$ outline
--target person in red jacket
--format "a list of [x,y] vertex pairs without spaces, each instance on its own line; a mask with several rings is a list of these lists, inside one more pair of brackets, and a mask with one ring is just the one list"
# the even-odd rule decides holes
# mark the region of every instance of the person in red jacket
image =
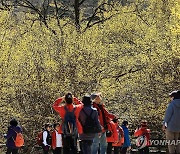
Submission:
[[118,119],[114,119],[113,122],[115,123],[118,134],[118,142],[117,143],[113,143],[112,145],[114,148],[114,154],[119,154],[120,152],[120,150],[122,146],[124,143],[124,132],[122,128],[119,124],[119,123]]
[[[71,93],[67,93],[64,97],[61,97],[56,100],[53,105],[54,110],[59,113],[60,117],[61,117],[63,122],[62,125],[63,125],[66,126],[62,128],[65,128],[70,127],[68,128],[72,130],[72,126],[68,125],[65,125],[67,121],[68,117],[67,116],[67,112],[71,117],[71,121],[72,119],[74,124],[75,123],[73,126],[73,131],[75,126],[76,128],[77,126],[78,132],[80,135],[82,132],[82,127],[78,119],[79,115],[80,112],[83,107],[83,103],[75,97],[73,97]],[[63,130],[63,153],[68,154],[72,151],[73,153],[74,154],[78,153],[77,152],[77,136],[66,136],[64,129]],[[65,102],[65,105],[59,105],[63,102]]]
[[150,138],[150,129],[147,128],[147,121],[145,120],[144,119],[141,123],[141,127],[136,129],[134,133],[134,136],[139,138],[137,138],[137,143],[136,143],[139,149],[139,153],[142,154],[149,154]]
[[111,154],[112,152],[112,144],[114,143],[118,143],[118,133],[115,123],[111,120],[110,119],[107,125],[108,125],[108,132],[110,133],[106,133],[106,134],[107,139],[106,137],[108,145],[107,148],[107,154]]
[[99,143],[100,145],[100,154],[106,154],[107,149],[106,132],[108,130],[107,121],[110,119],[114,119],[116,118],[115,115],[112,114],[108,112],[105,108],[105,107],[102,102],[101,93],[95,93],[91,95],[91,98],[93,103],[93,107],[97,109],[98,113],[98,117],[101,125],[102,127],[102,131],[101,133],[97,133],[95,136],[94,140],[93,141],[92,148],[92,152],[93,154],[97,154],[99,147]]
[[54,127],[54,131],[52,133],[52,145],[51,146],[53,150],[53,154],[61,154],[62,144],[62,132],[60,128],[60,124],[58,123],[56,123],[52,126]]

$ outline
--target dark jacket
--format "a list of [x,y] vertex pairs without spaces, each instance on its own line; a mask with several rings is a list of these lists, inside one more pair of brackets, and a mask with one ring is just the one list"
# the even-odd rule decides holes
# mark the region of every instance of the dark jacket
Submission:
[[176,132],[180,132],[180,124],[179,120],[180,116],[180,99],[174,99],[169,105],[166,111],[164,121],[165,122],[167,123],[167,128],[169,131]]
[[[46,130],[44,130],[43,135],[43,144],[44,146],[49,145],[53,144],[52,143],[52,138],[50,132]],[[44,134],[46,137],[47,138],[44,138]],[[45,134],[46,132],[46,136]]]
[[[97,126],[101,132],[101,127],[100,123],[98,119],[98,114],[96,109],[91,107],[92,106],[84,106],[84,108],[83,108],[86,113],[86,114],[90,115],[92,110],[93,110],[91,117],[92,115],[92,117],[96,122]],[[95,135],[95,133],[93,133],[87,134],[83,133],[79,135],[80,139],[83,140],[93,140],[93,139]],[[85,113],[81,110],[79,116],[79,121],[81,121],[82,125],[85,124],[86,117]]]
[[17,133],[22,133],[22,129],[18,126],[14,127],[16,126],[12,126],[8,127],[8,130],[6,138],[7,140],[6,145],[8,148],[19,149],[15,146],[15,142],[14,141],[16,138]]

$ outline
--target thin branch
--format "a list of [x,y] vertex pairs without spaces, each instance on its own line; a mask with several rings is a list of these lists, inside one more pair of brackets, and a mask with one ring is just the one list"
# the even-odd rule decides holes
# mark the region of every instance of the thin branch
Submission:
[[146,25],[151,26],[146,20],[144,20],[142,16],[141,16],[137,5],[135,5],[136,9],[137,14],[136,12],[136,14]]
[[2,0],[1,1],[2,6],[6,7],[4,8],[0,8],[2,10],[6,10],[10,11],[10,8],[8,8],[12,6],[7,4]]
[[47,4],[46,5],[46,0],[44,0],[43,5],[43,14],[44,18],[46,18],[48,13],[49,4],[49,0],[47,0]]
[[30,1],[26,0],[22,0],[22,3],[23,1],[26,5],[23,4],[18,1],[19,6],[25,7],[33,10],[39,15],[40,20],[46,27],[48,29],[55,35],[57,35],[56,31],[54,30],[50,27],[49,26],[46,20],[46,17],[42,14],[40,10],[35,7]]
[[134,71],[132,67],[128,72],[120,74],[113,76],[111,76],[111,78],[115,78],[116,81],[120,80],[118,79],[120,78],[129,74],[130,74],[143,70],[145,68],[141,67],[143,68],[139,68],[135,70]]
[[[58,15],[58,8],[56,0],[54,0],[55,7],[56,13],[55,15],[58,26],[60,30],[61,34],[63,34],[63,32],[62,28],[60,24],[60,21]],[[65,12],[64,12],[60,15],[63,16]]]
[[97,21],[91,24],[90,23],[88,24],[87,25],[85,29],[82,31],[84,32],[89,28],[90,28],[97,24],[102,23],[108,20],[109,20],[119,14],[121,13],[117,13],[115,14],[114,14],[107,18],[100,20]]
[[81,2],[79,2],[79,6],[81,6],[85,1],[86,0],[81,0]]
[[83,31],[84,32],[89,28],[97,24],[102,23],[105,21],[109,20],[110,19],[118,14],[120,13],[118,13],[114,14],[107,18],[99,20],[93,23],[92,22],[95,17],[98,13],[103,13],[105,11],[109,11],[104,8],[105,5],[110,6],[111,6],[111,8],[115,7],[111,4],[109,4],[105,2],[101,4],[94,10],[94,12],[90,18],[89,16],[89,20],[86,27]]

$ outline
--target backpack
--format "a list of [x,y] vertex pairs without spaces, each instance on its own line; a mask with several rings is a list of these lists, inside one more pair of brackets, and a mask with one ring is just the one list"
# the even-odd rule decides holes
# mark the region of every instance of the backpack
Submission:
[[41,146],[43,143],[43,131],[42,131],[38,133],[36,140],[38,145]]
[[72,137],[76,137],[77,135],[77,131],[76,118],[74,113],[76,108],[72,108],[74,109],[70,112],[67,108],[66,105],[64,108],[66,113],[65,114],[64,120],[62,125],[62,129],[64,137],[70,136]]
[[93,109],[89,115],[85,112],[84,107],[82,110],[84,113],[86,117],[84,125],[81,121],[80,119],[80,121],[83,128],[83,133],[87,134],[90,133],[98,133],[102,130],[99,129],[95,119],[92,117]]
[[19,133],[13,129],[11,130],[14,130],[16,132],[16,136],[15,140],[13,139],[14,142],[16,147],[22,147],[24,144],[24,139],[22,133]]

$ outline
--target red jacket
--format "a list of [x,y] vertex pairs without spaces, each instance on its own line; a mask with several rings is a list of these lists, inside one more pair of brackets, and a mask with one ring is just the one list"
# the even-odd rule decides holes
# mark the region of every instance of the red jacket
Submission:
[[134,132],[134,136],[137,137],[144,135],[146,136],[147,140],[147,146],[150,146],[150,129],[147,129],[146,127],[142,127],[138,129]]
[[122,127],[119,126],[118,123],[115,123],[117,131],[118,131],[118,143],[113,143],[112,146],[116,146],[121,147],[124,143],[124,132],[122,128]]
[[110,143],[117,142],[118,142],[118,133],[115,123],[113,121],[109,121],[108,124],[108,130],[111,131],[112,135],[111,136],[106,138],[107,140],[107,142],[112,142]]
[[[83,107],[83,103],[81,101],[74,97],[74,98],[73,100],[76,105],[70,104],[68,104],[66,105],[68,110],[71,111],[76,107],[76,108],[74,113],[76,117],[76,121],[78,132],[80,135],[82,132],[82,127],[78,119],[79,115],[80,112]],[[63,98],[61,98],[63,97],[59,98],[54,102],[53,107],[56,112],[58,112],[63,121],[64,121],[65,112],[66,112],[64,108],[64,106],[65,105],[59,106],[62,102]]]
[[[94,101],[93,106],[93,107],[97,109],[98,113],[99,120],[101,125],[103,128],[102,127],[102,132],[103,132],[107,131],[104,129],[104,124],[103,115],[101,110],[98,105],[98,103],[97,105]],[[114,119],[115,117],[116,116],[110,113],[106,110],[104,105],[102,105],[102,109],[105,115],[105,119],[107,123],[110,119]]]
[[52,144],[51,145],[52,149],[55,149],[56,147],[56,134],[54,130],[51,135],[52,135]]
[[[52,144],[51,145],[52,149],[55,149],[56,147],[56,131],[54,130],[51,135],[52,135]],[[62,131],[58,131],[59,134],[62,134],[60,132]]]

